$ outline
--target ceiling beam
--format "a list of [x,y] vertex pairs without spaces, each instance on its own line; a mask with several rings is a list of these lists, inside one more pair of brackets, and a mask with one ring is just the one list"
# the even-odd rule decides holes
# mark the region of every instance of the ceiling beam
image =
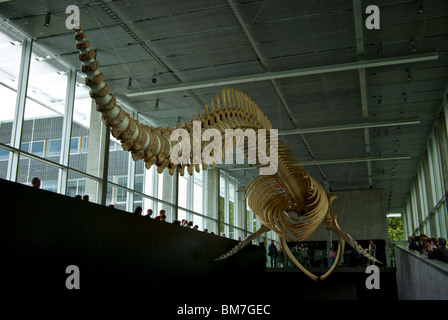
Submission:
[[185,84],[161,86],[155,89],[141,91],[129,92],[125,94],[128,97],[132,97],[188,90],[232,85],[234,84],[254,82],[288,78],[327,73],[361,69],[411,63],[421,62],[433,60],[437,60],[440,55],[436,52],[431,53],[427,53],[388,58],[367,60],[361,60],[353,62],[306,68],[275,72],[267,72],[258,74],[220,79],[196,82]]
[[[412,157],[408,155],[403,155],[401,156],[389,156],[375,157],[353,158],[331,159],[324,160],[308,161],[298,163],[297,166],[302,166],[302,167],[306,166],[323,165],[337,165],[347,163],[358,163],[380,161],[408,160]],[[254,170],[259,168],[255,166],[240,166],[238,167],[232,167],[228,168],[224,167],[222,169],[233,171],[246,170]]]
[[[356,39],[357,47],[357,51],[358,59],[364,59],[364,28],[363,13],[362,8],[361,1],[357,0],[353,0],[353,9],[355,28]],[[360,89],[361,96],[362,116],[364,122],[368,122],[368,101],[367,94],[366,75],[365,68],[360,68],[358,71],[359,75]],[[370,133],[368,128],[364,128],[364,138],[366,151],[366,155],[370,156],[371,151],[370,144]],[[371,163],[367,161],[368,180],[369,186],[373,187],[372,168]]]
[[385,156],[381,157],[376,157],[354,158],[336,159],[304,162],[300,163],[301,166],[307,166],[319,164],[322,165],[338,164],[347,163],[358,163],[365,162],[369,163],[375,161],[384,161],[403,160],[407,160],[411,159],[411,156],[406,155],[404,156],[393,156],[389,157]]
[[362,129],[366,129],[380,127],[400,126],[420,124],[422,122],[418,119],[411,120],[394,121],[374,122],[370,122],[372,123],[367,122],[355,124],[340,125],[336,126],[318,127],[302,129],[283,130],[278,132],[278,135],[288,135],[303,134],[316,133],[338,131],[351,130]]

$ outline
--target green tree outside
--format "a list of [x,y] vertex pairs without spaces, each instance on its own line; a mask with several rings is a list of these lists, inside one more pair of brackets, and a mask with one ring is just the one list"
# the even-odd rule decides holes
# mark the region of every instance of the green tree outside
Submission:
[[402,225],[402,218],[400,217],[389,217],[387,218],[388,230],[388,238],[390,242],[389,249],[391,259],[391,263],[392,267],[395,267],[395,246],[397,244],[392,242],[396,241],[403,241],[403,234],[404,236]]
[[388,228],[388,235],[389,241],[402,241],[403,239],[402,217],[389,217],[387,218]]

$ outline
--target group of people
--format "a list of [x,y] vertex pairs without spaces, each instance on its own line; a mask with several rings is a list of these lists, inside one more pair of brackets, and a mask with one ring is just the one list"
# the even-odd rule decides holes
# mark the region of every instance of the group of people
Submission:
[[409,245],[409,249],[417,251],[422,254],[427,255],[429,259],[437,259],[446,263],[448,263],[448,248],[446,247],[447,239],[440,237],[438,239],[429,237],[425,234],[421,234],[415,237],[411,236],[408,239]]
[[[303,265],[306,267],[310,267],[311,265],[310,251],[307,243],[303,243],[299,246],[297,243],[292,249],[290,249],[295,258]],[[270,267],[277,267],[277,265],[281,266],[285,266],[285,254],[281,248],[278,250],[273,239],[268,247],[268,255],[270,258]],[[287,262],[288,266],[292,266],[289,259]]]
[[[305,267],[322,267],[327,266],[327,264],[331,265],[335,262],[336,252],[331,245],[329,251],[318,249],[310,250],[307,243],[302,243],[301,245],[297,244],[289,249],[297,261]],[[270,258],[270,267],[285,266],[292,267],[293,265],[290,259],[288,259],[282,249],[283,248],[278,249],[273,239],[268,247],[268,255]],[[360,254],[353,250],[345,250],[341,259],[341,265],[348,266],[364,266],[375,263],[370,260],[365,258]],[[372,256],[376,258],[377,250],[376,246],[373,242],[373,240],[369,240],[368,245],[365,250]]]
[[[296,246],[291,249],[291,251],[294,256],[300,263],[306,267],[311,267],[311,262],[309,249],[306,243],[299,246],[297,243]],[[271,240],[271,244],[268,247],[268,255],[270,258],[270,267],[277,267],[278,262],[280,265],[284,264],[284,260],[285,256],[281,247],[279,251],[277,248],[274,240]]]
[[[193,221],[189,221],[185,219],[179,220],[175,219],[172,224],[178,225],[182,227],[189,228],[195,230],[199,230],[199,226],[197,225],[193,225]],[[137,206],[133,213],[139,215],[146,216],[144,217],[152,218],[153,210],[151,209],[147,209],[146,214],[147,215],[143,215],[143,210],[141,206]],[[166,222],[166,211],[162,209],[162,210],[159,211],[159,215],[153,218],[156,220],[163,221],[161,222]],[[207,233],[208,233],[208,229],[206,227],[203,231]],[[212,231],[211,234],[215,234]]]
[[89,195],[82,195],[84,196],[79,195],[75,195],[74,198],[80,200],[89,201]]

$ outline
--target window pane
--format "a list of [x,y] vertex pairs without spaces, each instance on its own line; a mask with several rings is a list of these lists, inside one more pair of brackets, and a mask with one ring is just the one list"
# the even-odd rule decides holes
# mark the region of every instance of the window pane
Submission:
[[187,208],[188,181],[187,177],[185,176],[179,176],[178,182],[179,186],[178,199],[178,203],[179,207],[186,208]]
[[0,142],[6,144],[10,144],[11,140],[12,123],[14,116],[16,101],[16,95],[22,48],[21,39],[7,35],[0,29],[0,54],[1,58],[0,65],[0,95],[2,102],[0,116]]
[[229,192],[228,196],[229,198],[229,224],[231,225],[235,225],[235,183],[233,179],[228,179],[229,183]]
[[233,239],[238,240],[243,240],[245,238],[244,233],[244,231],[239,229],[235,229],[235,238]]
[[[166,201],[170,203],[174,203],[174,196],[175,194],[174,189],[175,185],[174,184],[174,180],[173,176],[170,175],[168,170],[166,169],[165,169],[162,174],[159,174],[158,179],[158,198],[162,200]],[[166,210],[168,209],[163,208]]]
[[247,212],[246,216],[247,222],[246,220],[247,226],[247,230],[251,232],[252,234],[253,230],[254,218],[253,213],[252,213],[248,204],[246,200],[246,208]]
[[179,209],[178,212],[178,220],[180,221],[184,220],[182,219],[188,220],[187,216],[188,218],[188,216],[186,211]]
[[[129,152],[124,150],[119,144],[116,151],[112,149],[109,150],[108,178],[108,181],[116,183],[124,187],[128,187],[128,176],[129,156]],[[111,139],[116,142],[115,138],[110,135]]]
[[198,230],[202,231],[204,227],[204,221],[203,217],[193,214],[193,221],[192,219],[193,223],[193,228],[196,224],[198,226]]
[[423,162],[420,166],[419,171],[419,175],[418,179],[419,185],[419,189],[420,201],[422,209],[423,217],[424,219],[429,213],[427,199],[427,194],[425,184],[425,175],[424,173]]
[[[98,169],[97,161],[100,148],[92,148],[90,154],[88,153],[89,143],[89,137],[90,115],[92,100],[90,97],[88,87],[83,83],[84,79],[82,78],[80,73],[77,74],[77,83],[75,87],[75,93],[73,113],[73,119],[71,131],[71,138],[69,164],[70,167],[92,175],[98,175]],[[88,161],[93,161],[91,165],[87,165]]]
[[0,178],[5,179],[7,178],[7,173],[9,161],[10,153],[9,151],[4,149],[0,148]]
[[[154,181],[155,175],[157,172],[155,173],[155,166],[153,166],[148,170],[144,169],[143,176],[144,180],[143,187],[143,193],[149,196],[153,196],[154,194]],[[152,200],[148,198],[143,198],[143,203],[144,209],[153,209],[153,213],[154,217],[157,213],[154,210],[154,205],[155,205]]]
[[32,144],[31,149],[31,153],[38,156],[43,156],[44,142],[45,141],[34,141]]
[[68,175],[67,195],[72,196],[79,195],[83,196],[88,196],[89,201],[92,202],[99,203],[99,199],[97,199],[98,189],[98,182],[69,170]]
[[194,172],[194,176],[193,174],[194,182],[194,183],[200,186],[204,185],[203,184],[203,175],[204,171],[200,171],[198,174],[195,170]]
[[444,238],[448,238],[448,212],[447,203],[445,200],[438,209],[437,211],[438,215],[438,224],[440,232],[439,230],[439,236]]
[[87,153],[88,151],[88,136],[82,136],[81,141],[81,153]]
[[2,149],[0,147],[0,161],[7,160],[8,160],[10,152],[8,150]]
[[49,140],[47,145],[46,158],[51,158],[55,156],[57,156],[59,157],[61,150],[61,139],[57,139],[53,140]]
[[[225,222],[226,207],[226,203],[225,199],[226,195],[226,180],[225,175],[221,173],[220,176],[219,186],[220,190],[219,205],[219,220],[222,222]],[[221,228],[220,233],[224,232],[223,231],[223,224],[221,223]]]
[[81,196],[85,194],[85,178],[73,176],[71,176],[69,180],[67,182],[67,188],[66,195],[70,196],[71,197],[76,197],[74,196],[79,195]]
[[20,147],[20,151],[21,150],[25,152],[29,152],[30,150],[29,151],[30,143],[28,142],[22,142]]
[[25,106],[24,121],[22,129],[22,144],[31,143],[31,147],[30,152],[39,156],[43,156],[43,150],[40,143],[34,144],[36,142],[57,139],[61,139],[62,135],[63,119],[64,115],[67,84],[67,73],[66,68],[57,62],[48,55],[35,42],[33,49],[30,66],[26,101]]
[[135,162],[135,169],[134,188],[136,191],[143,192],[144,184],[144,176],[146,169],[145,164],[143,160],[139,160]]
[[116,209],[118,209],[126,211],[127,192],[123,189],[109,184],[108,185],[107,189],[106,204],[113,204]]
[[199,172],[199,173],[195,172],[193,176],[194,180],[193,189],[193,211],[203,214],[203,189],[202,185],[203,181],[203,171]]
[[80,137],[73,137],[75,138],[71,138],[70,143],[70,154],[78,154],[79,152],[79,145]]
[[154,217],[158,214],[156,213],[158,212],[154,211],[155,204],[156,205],[154,201],[148,198],[144,197],[142,199],[142,203],[141,205],[143,209],[143,215],[146,215],[148,209],[151,209],[153,212],[151,216],[151,218],[156,218]]
[[34,177],[38,177],[41,181],[41,189],[48,190],[53,192],[57,192],[57,185],[59,169],[46,163],[21,155],[19,161],[18,173],[17,178],[17,182],[28,185],[31,185],[31,181]]
[[208,233],[214,232],[212,233],[217,234],[218,234],[217,225],[218,225],[216,221],[209,219],[205,218],[204,224],[204,228],[202,229],[206,228],[208,229]]
[[133,208],[137,208],[139,206],[143,208],[142,203],[143,205],[142,197],[143,196],[139,195],[134,194],[134,201]]

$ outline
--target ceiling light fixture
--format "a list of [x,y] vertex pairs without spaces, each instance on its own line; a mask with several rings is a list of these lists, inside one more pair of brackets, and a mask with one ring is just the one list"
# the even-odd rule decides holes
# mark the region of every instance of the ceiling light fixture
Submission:
[[52,25],[50,23],[51,19],[51,14],[52,13],[48,12],[45,17],[45,21],[44,26],[49,27]]
[[424,8],[422,2],[419,0],[417,1],[417,5],[418,13],[420,14],[424,13]]
[[382,54],[383,52],[383,47],[381,43],[378,45],[377,52],[378,54]]
[[403,93],[402,98],[403,96],[403,103],[407,104],[408,103],[406,93]]
[[131,77],[129,77],[128,82],[127,90],[128,89],[132,89],[132,82],[133,78]]
[[155,103],[155,108],[153,109],[158,110],[159,110],[159,99],[157,99]]
[[411,50],[413,53],[417,51],[416,44],[415,46],[415,42],[412,38],[410,42],[411,46]]
[[384,102],[384,98],[383,100],[382,96],[379,96],[379,98],[377,102],[379,103],[377,104],[382,104]]
[[153,84],[157,83],[157,81],[156,74],[154,74],[152,79],[152,83],[155,83]]
[[407,74],[407,79],[408,81],[412,81],[412,77],[410,71],[411,70],[406,70]]

